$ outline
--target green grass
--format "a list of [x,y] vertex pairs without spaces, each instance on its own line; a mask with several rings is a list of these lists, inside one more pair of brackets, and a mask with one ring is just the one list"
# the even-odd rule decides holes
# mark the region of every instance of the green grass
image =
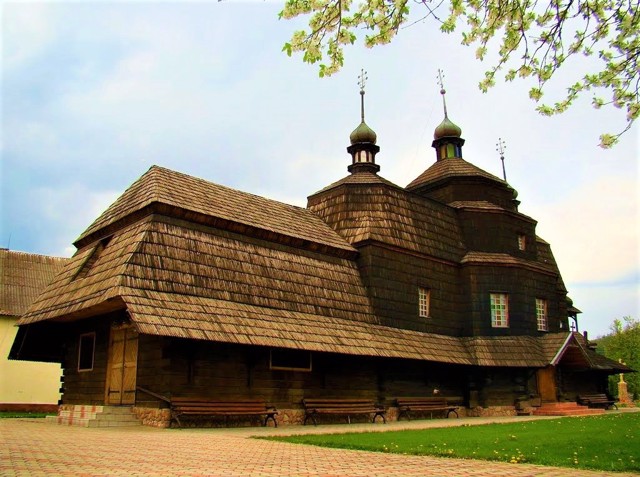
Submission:
[[630,413],[596,416],[564,418],[550,420],[526,421],[518,423],[479,425],[445,428],[384,432],[319,435],[303,435],[268,438],[288,442],[330,447],[393,453],[501,461],[515,463],[530,463],[543,465],[611,471],[640,471],[640,413]]
[[49,415],[55,415],[55,413],[28,412],[11,412],[8,411],[4,412],[0,412],[0,419],[7,418],[43,418]]

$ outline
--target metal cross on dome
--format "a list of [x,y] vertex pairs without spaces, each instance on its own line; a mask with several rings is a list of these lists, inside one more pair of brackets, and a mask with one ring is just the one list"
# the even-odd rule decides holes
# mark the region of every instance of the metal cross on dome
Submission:
[[359,84],[361,93],[364,93],[364,89],[368,78],[367,73],[364,69],[361,69],[361,75],[360,73],[358,84]]
[[505,159],[504,154],[504,150],[506,149],[506,145],[503,139],[499,137],[499,141],[496,145],[496,150],[500,155],[500,159],[502,163],[503,177],[506,183],[507,180],[504,160]]
[[448,118],[448,114],[447,109],[445,97],[446,92],[443,81],[444,75],[443,71],[440,69],[438,69],[438,84],[440,87],[440,93],[442,96],[443,102],[443,106],[445,118]]
[[443,81],[444,75],[443,71],[440,69],[438,69],[438,85],[440,86],[441,90],[441,94],[443,94],[443,96],[446,92],[444,89],[444,85]]
[[365,93],[364,89],[366,84],[366,80],[368,79],[367,72],[363,69],[361,69],[361,74],[360,74],[358,83],[360,87],[361,103],[361,121],[364,122],[365,113],[364,106],[364,97]]

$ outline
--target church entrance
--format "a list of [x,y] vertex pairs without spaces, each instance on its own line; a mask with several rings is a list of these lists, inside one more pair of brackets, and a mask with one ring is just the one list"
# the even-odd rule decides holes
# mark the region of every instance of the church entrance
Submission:
[[106,395],[105,402],[109,405],[130,405],[135,403],[138,347],[138,334],[131,325],[121,326],[114,325],[111,330],[108,353],[107,381],[106,386]]
[[555,366],[548,366],[544,368],[537,370],[537,376],[538,392],[543,403],[544,402],[557,402],[557,393],[556,370]]

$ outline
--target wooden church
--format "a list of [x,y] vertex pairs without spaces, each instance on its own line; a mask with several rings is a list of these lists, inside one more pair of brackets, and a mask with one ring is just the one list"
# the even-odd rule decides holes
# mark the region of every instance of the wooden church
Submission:
[[196,396],[213,399],[262,399],[278,408],[282,423],[301,423],[303,398],[367,398],[388,408],[392,420],[394,400],[401,396],[443,396],[458,403],[465,415],[515,414],[518,403],[574,401],[579,393],[605,392],[607,376],[628,369],[593,352],[585,338],[572,330],[568,321],[580,311],[573,307],[548,243],[536,235],[536,221],[518,211],[517,193],[507,182],[464,160],[461,130],[446,115],[434,133],[435,162],[404,188],[379,176],[377,134],[364,122],[364,92],[361,88],[362,122],[350,135],[348,176],[309,196],[307,208],[294,207],[153,165],[74,241],[78,250],[19,322],[19,330],[10,354],[13,359],[60,362],[64,370],[61,405],[130,405],[152,425],[168,425],[166,403],[157,397]]

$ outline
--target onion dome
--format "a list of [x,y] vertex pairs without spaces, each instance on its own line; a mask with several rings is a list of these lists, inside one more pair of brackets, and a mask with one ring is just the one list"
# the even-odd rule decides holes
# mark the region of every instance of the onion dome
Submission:
[[447,137],[453,137],[460,138],[462,133],[461,128],[455,124],[446,116],[445,116],[444,120],[437,126],[434,132],[434,140]]
[[350,144],[366,143],[370,143],[375,144],[377,140],[377,135],[363,120],[358,127],[354,129],[350,136]]

